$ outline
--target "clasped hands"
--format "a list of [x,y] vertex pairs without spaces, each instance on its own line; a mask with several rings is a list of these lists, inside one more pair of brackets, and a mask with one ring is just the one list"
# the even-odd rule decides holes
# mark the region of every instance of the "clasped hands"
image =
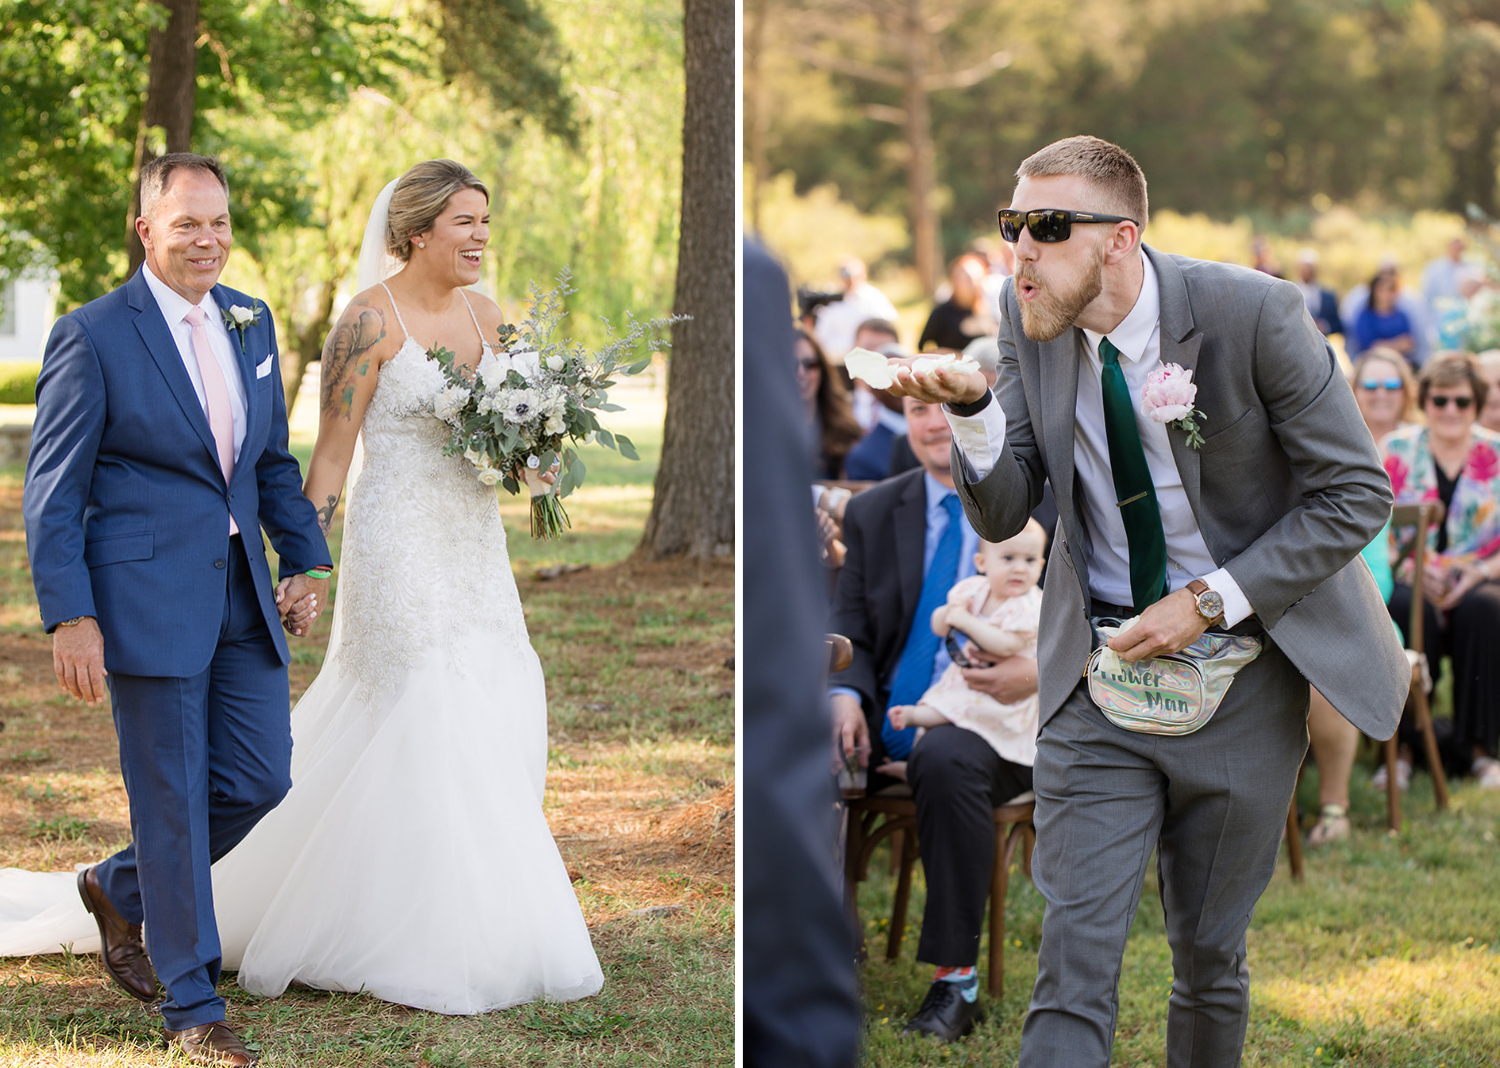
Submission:
[[275,586],[274,597],[283,626],[290,633],[297,636],[305,636],[310,630],[321,609],[327,602],[328,579],[315,579],[306,574],[296,574],[283,579]]

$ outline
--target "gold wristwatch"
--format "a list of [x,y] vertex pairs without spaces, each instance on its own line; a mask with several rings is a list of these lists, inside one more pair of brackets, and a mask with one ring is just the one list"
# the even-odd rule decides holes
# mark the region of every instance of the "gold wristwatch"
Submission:
[[1210,625],[1223,621],[1224,602],[1221,594],[1209,588],[1204,579],[1198,578],[1187,583],[1186,589],[1195,595],[1197,611]]
[[56,625],[60,627],[73,627],[79,625],[86,617],[76,617],[72,619],[61,621]]

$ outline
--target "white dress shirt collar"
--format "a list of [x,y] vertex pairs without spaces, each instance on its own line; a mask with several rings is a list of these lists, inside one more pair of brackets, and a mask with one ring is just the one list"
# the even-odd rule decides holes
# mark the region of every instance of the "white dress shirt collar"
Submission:
[[142,268],[145,280],[166,320],[171,327],[183,321],[192,307],[196,306],[202,308],[210,321],[221,320],[222,314],[210,291],[195,305],[169,286],[154,273],[148,264],[143,263]]
[[1092,350],[1098,353],[1100,340],[1107,336],[1123,358],[1137,363],[1144,355],[1158,324],[1160,315],[1159,285],[1155,269],[1143,252],[1139,252],[1143,269],[1142,286],[1137,300],[1131,310],[1119,324],[1106,335],[1085,328],[1084,333]]

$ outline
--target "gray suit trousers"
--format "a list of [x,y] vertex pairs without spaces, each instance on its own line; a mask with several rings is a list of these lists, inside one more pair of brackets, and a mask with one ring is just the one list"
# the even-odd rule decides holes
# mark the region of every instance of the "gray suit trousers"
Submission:
[[1245,935],[1254,906],[1274,872],[1285,817],[1307,743],[1308,683],[1280,650],[1265,638],[1263,655],[1239,673],[1213,718],[1194,735],[1167,737],[1124,731],[1103,718],[1082,682],[1041,730],[1034,773],[1037,837],[1033,863],[1033,881],[1047,902],[1035,990],[1021,1040],[1020,1068],[1107,1068],[1115,1030],[1121,961],[1153,847],[1158,849],[1158,878],[1175,973],[1168,1011],[1167,1062],[1169,1068],[1225,1068],[1239,1064],[1247,1022],[1249,990]]

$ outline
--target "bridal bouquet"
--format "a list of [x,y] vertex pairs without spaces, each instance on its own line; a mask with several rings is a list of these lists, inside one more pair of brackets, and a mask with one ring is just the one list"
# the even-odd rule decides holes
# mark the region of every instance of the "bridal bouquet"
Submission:
[[[455,365],[455,353],[441,347],[427,354],[441,366],[446,383],[435,399],[435,414],[452,428],[444,455],[461,455],[473,465],[479,480],[517,494],[523,480],[532,492],[531,523],[534,538],[556,538],[571,524],[561,500],[584,482],[586,468],[573,446],[595,440],[632,460],[640,458],[629,437],[604,429],[595,413],[624,410],[608,401],[607,392],[618,376],[638,374],[649,366],[651,357],[633,358],[640,341],[676,319],[640,322],[627,315],[626,330],[592,353],[574,339],[554,339],[552,335],[566,315],[564,299],[575,291],[565,268],[553,289],[544,294],[534,283],[529,291],[530,315],[520,326],[502,324],[497,344],[474,369]],[[560,465],[556,483],[550,487],[539,477],[556,463]]]

